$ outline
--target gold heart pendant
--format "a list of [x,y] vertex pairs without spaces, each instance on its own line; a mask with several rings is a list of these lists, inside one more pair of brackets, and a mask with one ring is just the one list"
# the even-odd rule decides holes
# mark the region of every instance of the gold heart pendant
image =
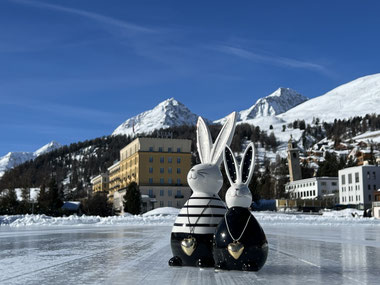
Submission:
[[228,244],[228,251],[231,256],[236,260],[240,257],[244,249],[244,245],[241,243],[237,241],[233,241],[235,242]]
[[189,236],[188,238],[183,239],[181,243],[181,247],[185,254],[188,254],[186,255],[191,256],[194,251],[196,247],[196,239],[193,237]]

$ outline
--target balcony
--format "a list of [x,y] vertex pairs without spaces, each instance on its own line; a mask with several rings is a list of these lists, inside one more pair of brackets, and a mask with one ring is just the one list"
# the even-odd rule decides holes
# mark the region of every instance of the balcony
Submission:
[[380,201],[376,201],[378,202],[373,202],[372,205],[374,207],[380,207]]
[[175,195],[176,200],[177,199],[181,199],[184,198],[184,195]]

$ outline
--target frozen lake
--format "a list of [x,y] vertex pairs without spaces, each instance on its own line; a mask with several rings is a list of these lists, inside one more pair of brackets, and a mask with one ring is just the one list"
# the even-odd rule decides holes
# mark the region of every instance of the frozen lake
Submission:
[[0,228],[0,284],[156,284],[328,284],[379,284],[380,252],[380,226],[374,225],[335,226],[313,225],[276,225],[262,223],[270,245],[268,260],[262,270],[256,273],[244,272],[216,272],[212,269],[184,268],[171,268],[166,264],[171,255],[169,240],[171,227],[167,225],[95,225],[44,227],[28,227],[14,228],[6,226]]

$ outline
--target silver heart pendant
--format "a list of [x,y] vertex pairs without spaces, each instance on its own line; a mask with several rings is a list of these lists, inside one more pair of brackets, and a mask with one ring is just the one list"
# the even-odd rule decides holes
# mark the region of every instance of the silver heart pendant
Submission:
[[185,254],[189,256],[191,256],[194,251],[196,247],[196,239],[193,237],[189,236],[189,237],[182,240],[181,243],[181,247]]
[[237,241],[233,241],[235,242],[228,244],[228,248],[227,248],[230,255],[236,260],[240,257],[244,250],[244,245],[241,243]]

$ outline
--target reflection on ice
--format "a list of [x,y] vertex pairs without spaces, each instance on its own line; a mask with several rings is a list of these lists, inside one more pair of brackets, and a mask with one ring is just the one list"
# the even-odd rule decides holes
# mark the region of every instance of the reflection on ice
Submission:
[[97,226],[91,225],[68,228],[40,228],[24,229],[4,228],[0,229],[0,284],[145,284],[309,284],[377,284],[378,280],[377,274],[380,267],[380,228],[366,225],[348,227],[342,226],[332,227],[316,225],[276,225],[263,223],[270,247],[267,263],[258,273],[236,272],[216,272],[212,269],[200,270],[196,268],[171,268],[166,264],[170,256],[170,226]]

